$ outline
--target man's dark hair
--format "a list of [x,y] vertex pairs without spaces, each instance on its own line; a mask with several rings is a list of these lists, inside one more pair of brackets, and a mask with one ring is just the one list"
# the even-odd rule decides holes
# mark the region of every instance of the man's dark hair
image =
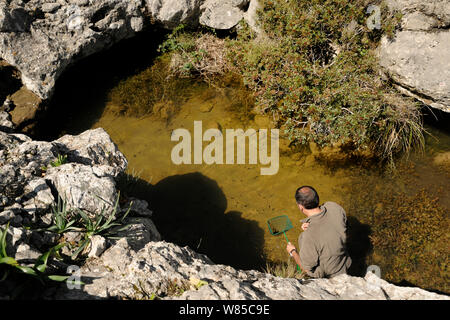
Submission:
[[313,209],[318,207],[319,205],[319,197],[317,192],[313,187],[309,186],[301,186],[296,190],[295,195],[296,202],[301,205],[306,209]]

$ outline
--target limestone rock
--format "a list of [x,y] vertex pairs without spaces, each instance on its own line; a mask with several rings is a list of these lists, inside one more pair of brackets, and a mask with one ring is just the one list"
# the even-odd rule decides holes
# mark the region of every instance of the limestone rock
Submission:
[[131,197],[122,207],[122,213],[127,213],[125,212],[129,211],[134,215],[145,217],[151,217],[153,213],[148,207],[148,202],[144,200],[136,199],[138,198]]
[[240,8],[243,8],[249,1],[225,0],[206,0],[202,6],[202,13],[200,17],[200,23],[215,29],[224,30],[230,29],[237,25],[244,17],[244,11]]
[[403,17],[402,26],[403,29],[416,30],[429,30],[432,28],[444,28],[450,25],[450,3],[446,0],[430,0],[426,1],[418,0],[387,0],[386,3],[391,10],[396,10],[402,13]]
[[[46,99],[50,97],[53,91],[56,80],[67,66],[79,59],[106,48],[121,40],[132,36],[144,26],[134,18],[142,18],[142,0],[125,1],[121,0],[73,1],[68,2],[64,1],[55,2],[38,0],[3,2],[0,5],[0,56],[20,71],[23,84],[42,99]],[[40,16],[38,12],[45,13]]]
[[55,201],[49,186],[43,178],[39,178],[29,182],[24,188],[26,200],[23,204],[24,210],[31,214],[39,213],[43,213],[47,211]]
[[418,0],[388,0],[387,5],[393,11],[398,11],[402,13],[401,30],[396,33],[394,39],[388,39],[385,35],[382,39],[380,46],[380,64],[391,79],[396,83],[399,90],[403,93],[411,96],[430,106],[450,113],[450,32],[448,28],[450,24],[450,2],[445,0],[422,1]]
[[163,24],[166,28],[173,28],[181,24],[189,25],[194,26],[198,24],[198,17],[201,3],[205,0],[145,0],[147,8],[151,13],[154,19],[159,22]]
[[90,249],[88,255],[88,257],[98,257],[105,251],[107,244],[106,239],[103,237],[99,235],[95,235],[90,238]]
[[91,167],[86,165],[74,163],[70,163],[48,169],[45,178],[50,181],[60,196],[66,203],[68,209],[80,209],[92,214],[104,212],[106,214],[111,214],[118,196],[115,186],[115,182],[112,175],[113,169],[108,166],[99,166]]
[[11,116],[6,112],[4,111],[0,111],[0,130],[8,132],[12,131],[14,129],[14,125],[11,120]]
[[[429,299],[449,299],[449,297],[433,293],[417,288],[400,287],[390,284],[371,273],[367,274],[365,278],[342,275],[329,279],[301,280],[290,278],[282,278],[252,270],[247,271],[237,270],[228,266],[214,264],[207,256],[196,253],[187,247],[182,247],[162,241],[148,243],[141,249],[135,252],[124,237],[103,253],[99,258],[89,260],[81,269],[82,278],[90,279],[89,283],[77,290],[68,290],[62,287],[56,294],[57,299],[84,299],[129,298],[135,299],[150,298],[150,294],[155,294],[164,299],[237,299],[241,300],[268,299]],[[182,285],[186,291],[180,296],[168,296],[170,285]],[[191,279],[201,280],[203,285],[197,287]]]
[[63,136],[54,142],[59,144],[63,153],[67,155],[69,162],[76,162],[88,165],[105,165],[115,168],[114,176],[117,176],[121,172],[125,171],[127,165],[127,161],[123,154],[118,149],[105,130],[101,128],[86,131],[77,136],[67,135]]
[[141,217],[127,217],[124,222],[124,224],[129,226],[125,230],[117,232],[114,236],[122,238],[124,237],[127,238],[127,241],[130,248],[136,251],[144,247],[148,242],[153,241],[161,241],[161,236],[153,222],[149,218]]
[[397,33],[394,40],[392,41],[385,37],[382,39],[380,47],[380,63],[390,77],[401,87],[415,97],[427,104],[450,113],[450,30],[431,33],[417,31],[402,31]]

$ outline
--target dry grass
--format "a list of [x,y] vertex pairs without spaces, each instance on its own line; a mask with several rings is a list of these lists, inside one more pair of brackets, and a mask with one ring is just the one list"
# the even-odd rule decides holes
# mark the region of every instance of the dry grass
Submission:
[[423,152],[425,145],[425,141],[424,136],[425,130],[423,126],[422,118],[419,107],[410,99],[404,97],[400,97],[397,93],[384,94],[385,101],[388,106],[386,109],[387,118],[386,119],[387,123],[383,134],[380,134],[376,142],[378,152],[382,158],[391,159],[394,154],[403,154],[408,155],[413,148]]
[[296,263],[291,259],[290,259],[286,261],[288,262],[267,262],[265,267],[263,271],[266,273],[268,273],[278,277],[287,278],[292,278],[301,279],[305,278],[305,274],[298,271]]
[[199,75],[205,79],[209,79],[214,76],[221,75],[227,72],[229,69],[226,53],[225,40],[217,38],[217,37],[211,34],[202,34],[201,36],[195,39],[184,39],[181,37],[180,41],[193,41],[192,46],[179,46],[177,51],[173,52],[171,59],[170,67],[173,74],[177,76],[190,77],[193,73]]

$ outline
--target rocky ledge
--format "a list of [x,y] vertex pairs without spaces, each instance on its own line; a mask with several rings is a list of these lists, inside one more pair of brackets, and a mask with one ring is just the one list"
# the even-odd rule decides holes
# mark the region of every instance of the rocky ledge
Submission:
[[130,0],[32,0],[28,1],[16,0],[0,0],[0,58],[5,60],[20,71],[22,83],[41,99],[48,99],[52,95],[56,81],[68,65],[82,58],[105,49],[121,40],[131,37],[142,30],[145,24],[156,23],[168,28],[174,28],[180,24],[193,25],[201,24],[217,29],[229,29],[238,24],[245,16],[250,0]]
[[388,5],[391,10],[396,10],[402,13],[401,30],[397,32],[393,39],[383,36],[380,47],[380,64],[384,69],[389,78],[393,80],[400,91],[415,98],[432,107],[450,113],[450,29],[450,2],[446,0],[432,0],[428,1],[414,0],[388,0]]
[[[391,284],[370,273],[363,278],[343,275],[330,279],[302,280],[290,278],[281,278],[261,272],[237,270],[229,266],[215,264],[206,256],[195,252],[187,247],[182,247],[163,241],[151,218],[152,214],[147,202],[137,199],[127,199],[121,206],[120,212],[132,208],[126,219],[128,229],[118,232],[115,239],[106,238],[100,235],[94,235],[84,253],[87,258],[78,273],[84,285],[70,289],[63,284],[44,296],[51,299],[105,299],[109,298],[150,299],[157,297],[163,299],[449,299],[444,295],[440,295],[417,288],[399,287]],[[7,233],[7,254],[22,263],[35,259],[47,248],[54,245],[59,239],[71,243],[79,241],[80,235],[76,230],[59,234],[44,229],[53,224],[51,207],[56,204],[58,198],[64,198],[69,208],[80,209],[93,214],[102,211],[106,216],[114,211],[114,203],[118,196],[118,179],[127,167],[127,160],[102,128],[87,131],[77,136],[66,135],[52,142],[35,141],[22,134],[0,131],[0,225],[3,230],[10,223]],[[56,267],[66,271],[68,264],[55,259]],[[67,160],[55,165],[55,159],[62,156]],[[63,248],[63,254],[70,255],[69,248]],[[0,124],[8,128],[8,118]],[[8,293],[0,292],[3,298],[9,298]]]

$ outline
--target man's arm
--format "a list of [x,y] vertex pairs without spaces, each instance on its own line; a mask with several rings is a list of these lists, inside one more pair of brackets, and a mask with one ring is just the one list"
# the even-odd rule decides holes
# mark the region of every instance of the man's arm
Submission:
[[298,252],[295,248],[296,247],[289,242],[286,248],[288,252],[294,259],[301,269],[309,275],[314,277],[320,274],[316,269],[319,265],[319,255],[315,246],[313,239],[311,239],[311,235],[304,231],[301,236],[302,239],[299,238],[299,248]]
[[289,242],[287,245],[286,249],[288,252],[292,257],[303,272],[307,272],[302,266],[300,261],[300,257],[298,252],[293,244]]

